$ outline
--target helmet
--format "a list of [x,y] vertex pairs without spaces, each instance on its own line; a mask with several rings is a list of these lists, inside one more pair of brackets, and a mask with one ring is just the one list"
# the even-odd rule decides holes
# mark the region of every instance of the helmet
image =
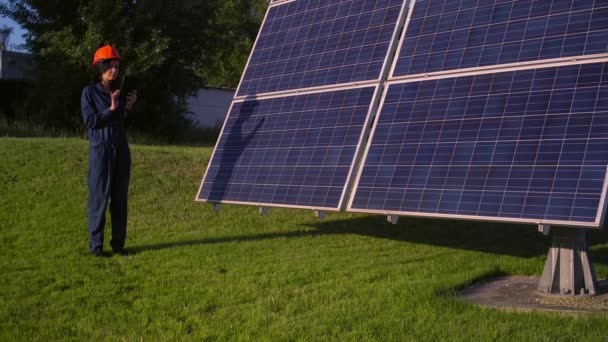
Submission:
[[117,50],[111,46],[109,45],[105,45],[100,48],[95,52],[93,60],[93,66],[95,66],[99,61],[111,59],[116,59],[120,60],[121,58]]

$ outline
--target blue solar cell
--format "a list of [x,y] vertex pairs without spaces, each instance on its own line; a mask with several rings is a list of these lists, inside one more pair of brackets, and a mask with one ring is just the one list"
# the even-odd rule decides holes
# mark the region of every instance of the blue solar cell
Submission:
[[608,63],[588,64],[545,68],[391,84],[385,96],[351,205],[354,210],[375,210],[443,215],[459,215],[595,223],[608,162]]
[[320,93],[234,102],[197,198],[212,202],[240,202],[338,209],[347,180],[369,112],[375,86],[344,90],[336,90]]
[[395,67],[394,76],[399,76],[483,66],[603,53],[608,53],[608,1],[546,1],[524,0],[517,1],[493,0],[462,1],[440,0],[417,0],[414,5],[412,14]]
[[404,4],[404,0],[385,0],[381,1],[365,0],[316,0],[314,1],[294,1],[270,8],[238,90],[238,96],[272,92],[369,80],[374,80],[379,78],[400,13]]

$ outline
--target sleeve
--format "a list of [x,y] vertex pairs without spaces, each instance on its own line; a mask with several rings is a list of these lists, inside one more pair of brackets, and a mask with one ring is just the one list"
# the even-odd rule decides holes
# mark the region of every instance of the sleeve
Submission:
[[104,124],[110,117],[112,113],[109,107],[100,112],[97,108],[94,101],[91,97],[90,91],[90,87],[85,87],[82,93],[81,100],[81,113],[83,120],[85,124],[88,128],[97,128]]

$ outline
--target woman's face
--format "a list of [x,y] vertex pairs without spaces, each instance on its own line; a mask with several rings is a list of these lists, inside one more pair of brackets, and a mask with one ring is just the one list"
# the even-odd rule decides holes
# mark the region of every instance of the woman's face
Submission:
[[109,67],[106,71],[102,73],[102,77],[103,81],[110,82],[115,81],[118,76],[120,61],[118,60],[111,60],[110,63]]

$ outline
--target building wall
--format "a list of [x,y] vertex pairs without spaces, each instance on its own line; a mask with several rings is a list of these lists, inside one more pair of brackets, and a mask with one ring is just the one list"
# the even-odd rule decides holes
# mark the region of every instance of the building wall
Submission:
[[19,52],[3,50],[0,50],[0,80],[31,80],[31,72],[33,65],[33,60],[31,54]]
[[203,88],[198,91],[197,95],[187,99],[188,109],[190,112],[189,117],[196,126],[202,128],[210,128],[221,127],[226,115],[235,92],[233,89],[211,88]]

